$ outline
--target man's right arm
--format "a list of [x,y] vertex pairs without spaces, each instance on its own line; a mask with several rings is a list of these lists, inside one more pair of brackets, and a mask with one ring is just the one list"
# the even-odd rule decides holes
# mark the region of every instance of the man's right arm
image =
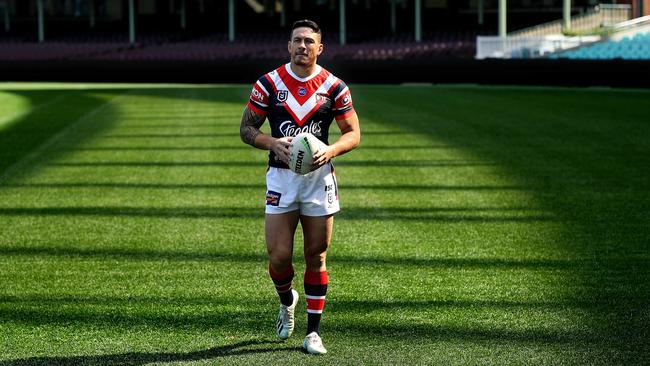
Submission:
[[261,149],[274,151],[279,158],[286,163],[288,160],[289,150],[288,150],[292,137],[286,137],[277,139],[265,134],[260,131],[260,128],[265,120],[265,116],[256,113],[247,106],[244,110],[240,126],[240,136],[242,141],[254,147]]
[[260,146],[256,143],[257,137],[264,134],[259,130],[265,119],[265,115],[259,115],[253,111],[247,106],[244,110],[241,121],[240,128],[240,136],[242,141],[254,147],[257,147],[261,149],[269,149],[265,146]]

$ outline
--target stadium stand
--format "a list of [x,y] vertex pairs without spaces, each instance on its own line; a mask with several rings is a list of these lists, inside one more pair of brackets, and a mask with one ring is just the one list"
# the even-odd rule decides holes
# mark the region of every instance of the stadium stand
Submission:
[[650,32],[639,33],[631,37],[627,36],[619,41],[609,40],[602,42],[557,54],[551,55],[550,58],[555,59],[559,58],[578,59],[601,60],[617,59],[634,60],[650,60]]
[[[25,41],[19,37],[0,40],[0,60],[150,60],[197,61],[283,58],[287,54],[282,46],[286,41],[286,33],[275,32],[263,34],[240,34],[235,42],[229,42],[226,34],[189,35],[185,33],[149,33],[139,34],[136,44],[130,44],[118,33],[77,34],[73,33],[56,37],[44,43]],[[441,57],[456,58],[471,58],[475,52],[476,31],[441,31],[424,33],[422,42],[414,42],[412,34],[406,33],[390,36],[366,39],[356,37],[359,41],[342,47],[335,41],[337,34],[329,35],[326,41],[327,52],[323,54],[323,59],[374,60]]]
[[[607,47],[603,41],[595,46],[591,59],[573,58],[591,50],[581,44],[600,41],[601,35],[583,35],[596,27],[613,27],[632,17],[648,16],[650,6],[636,7],[635,2],[621,0],[611,6],[595,6],[597,0],[576,0],[571,3],[572,31],[565,34],[554,34],[563,31],[563,0],[534,1],[514,0],[508,4],[507,37],[500,36],[502,16],[497,12],[496,2],[459,1],[347,0],[347,27],[341,27],[338,0],[293,0],[287,3],[286,22],[281,20],[276,1],[264,0],[265,12],[255,12],[242,0],[187,0],[187,19],[181,23],[180,0],[133,0],[137,10],[126,9],[127,0],[48,0],[44,11],[37,11],[36,0],[0,0],[11,5],[9,14],[3,11],[4,31],[0,30],[0,80],[152,81],[195,82],[249,82],[248,75],[255,75],[286,59],[287,28],[293,20],[313,16],[325,30],[325,53],[318,59],[351,82],[443,82],[516,84],[520,83],[566,85],[612,85],[641,86],[650,85],[650,69],[635,60],[649,60],[643,37],[630,36],[626,39],[609,38],[616,50],[625,49],[625,56],[595,49]],[[478,38],[493,38],[493,49],[488,48],[481,58]],[[422,5],[421,23],[414,16],[417,2]],[[237,13],[230,18],[228,4],[237,2]],[[601,53],[606,53],[617,61],[601,62]],[[94,18],[90,17],[89,4],[95,4]],[[128,20],[135,10],[135,26]]]
[[602,4],[589,11],[573,18],[568,29],[564,23],[565,19],[561,19],[532,26],[509,33],[505,36],[477,36],[476,59],[494,58],[515,59],[547,58],[553,60],[561,59],[576,60],[650,60],[650,54],[650,15],[633,17],[632,6],[620,4]]

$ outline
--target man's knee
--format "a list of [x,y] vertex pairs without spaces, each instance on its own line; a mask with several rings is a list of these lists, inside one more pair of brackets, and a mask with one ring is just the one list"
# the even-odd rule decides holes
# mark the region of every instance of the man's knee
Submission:
[[328,247],[326,243],[321,243],[323,244],[318,244],[306,245],[304,249],[304,252],[305,258],[324,258],[326,254],[327,248]]
[[299,217],[297,212],[278,215],[266,215],[266,232],[267,250],[273,270],[279,273],[285,271],[291,265],[293,252],[293,239]]
[[323,247],[311,248],[305,248],[305,259],[307,268],[311,270],[315,270],[324,266],[326,261],[326,252],[327,246],[321,246]]
[[280,248],[277,247],[273,248],[268,248],[268,254],[270,259],[271,265],[275,271],[279,272],[283,272],[285,270],[291,265],[292,261],[292,251],[285,248]]
[[283,261],[291,260],[292,255],[292,251],[290,249],[278,247],[274,247],[272,248],[268,248],[267,251],[269,256],[272,260]]

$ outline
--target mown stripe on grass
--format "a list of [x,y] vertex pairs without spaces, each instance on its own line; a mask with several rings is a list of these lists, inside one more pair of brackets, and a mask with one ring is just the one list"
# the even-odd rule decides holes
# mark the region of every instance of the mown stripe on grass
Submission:
[[[482,209],[478,208],[417,208],[387,207],[347,207],[344,213],[340,213],[341,219],[354,220],[406,220],[455,223],[472,222],[483,223],[553,221],[560,219],[549,214],[540,214],[538,210],[532,210],[526,209],[518,210],[495,208]],[[53,216],[95,216],[118,217],[124,216],[133,217],[190,218],[262,218],[264,214],[260,208],[230,207],[132,207],[124,206],[102,207],[81,207],[69,206],[65,207],[0,207],[0,216],[32,216],[36,217]]]
[[[266,189],[266,184],[228,183],[169,183],[165,184],[157,183],[102,182],[91,183],[71,182],[32,182],[30,183],[13,183],[5,184],[4,187],[11,188],[47,188],[58,189],[77,188],[100,189],[110,188],[129,189],[231,189]],[[502,185],[482,185],[478,186],[450,185],[438,185],[432,184],[428,185],[406,184],[344,184],[340,186],[347,190],[370,190],[393,191],[528,191],[536,188],[530,186]],[[518,208],[509,208],[515,210]]]
[[[65,139],[70,132],[82,125],[91,121],[98,115],[112,106],[112,104],[119,101],[119,96],[115,96],[110,99],[95,107],[81,116],[75,121],[69,124],[50,137],[39,145],[33,150],[12,165],[6,168],[0,178],[0,185],[16,174],[27,169],[43,154],[51,147]],[[57,102],[59,98],[54,98]],[[65,95],[60,98],[66,97]]]
[[[254,364],[464,364],[480,363],[607,364],[643,359],[645,336],[648,263],[643,222],[643,196],[630,204],[644,188],[643,156],[616,170],[625,181],[626,201],[614,204],[621,196],[618,176],[603,179],[611,166],[643,150],[644,129],[604,150],[606,139],[591,140],[591,123],[616,141],[616,129],[598,127],[600,118],[581,119],[583,101],[599,95],[550,90],[541,94],[545,102],[534,105],[538,95],[500,94],[480,87],[465,89],[460,93],[439,88],[360,87],[354,103],[362,119],[363,139],[361,148],[337,159],[343,205],[328,262],[332,280],[322,329],[331,358],[310,359],[297,352],[278,349],[203,362]],[[110,126],[63,142],[55,148],[60,153],[0,190],[1,219],[12,229],[0,231],[0,277],[4,286],[1,317],[15,320],[0,325],[7,336],[0,340],[0,358],[79,364],[88,361],[136,363],[156,359],[155,352],[185,354],[191,350],[239,344],[242,339],[273,337],[272,323],[277,311],[276,296],[266,273],[263,222],[264,169],[251,166],[181,166],[186,163],[257,162],[263,168],[267,153],[245,148],[236,135],[248,87],[225,89],[150,89],[137,92],[116,106]],[[608,94],[600,113],[605,119],[622,101]],[[60,166],[54,164],[91,164],[96,162],[133,164],[126,166]],[[166,137],[103,139],[103,135],[162,135]],[[297,272],[303,269],[301,245],[297,237],[295,259]],[[491,164],[443,167],[428,165],[449,162]],[[304,314],[297,317],[297,332],[304,331]],[[217,127],[202,126],[213,114]],[[566,113],[559,125],[551,116]],[[576,175],[576,168],[598,166]],[[182,135],[209,135],[202,139]]]
[[[586,272],[597,271],[599,267],[605,264],[617,272],[624,271],[638,271],[650,265],[650,261],[642,258],[637,259],[613,258],[602,260],[587,259],[509,258],[479,258],[439,257],[432,252],[429,257],[420,256],[416,257],[395,255],[390,257],[383,253],[372,256],[354,256],[339,254],[331,260],[338,264],[353,265],[357,267],[384,267],[388,266],[436,269],[471,269],[514,270],[574,270],[581,267]],[[265,254],[228,251],[217,251],[213,248],[199,251],[181,250],[156,250],[101,247],[96,248],[80,247],[60,247],[53,246],[13,246],[0,248],[0,254],[4,257],[50,257],[73,258],[96,260],[119,259],[123,260],[153,262],[161,261],[170,262],[191,262],[196,261],[244,263],[255,263],[264,262],[268,259]],[[228,247],[228,243],[224,243],[224,247]]]

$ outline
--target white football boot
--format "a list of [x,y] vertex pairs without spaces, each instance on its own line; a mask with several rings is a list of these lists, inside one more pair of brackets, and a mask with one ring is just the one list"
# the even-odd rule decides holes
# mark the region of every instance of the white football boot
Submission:
[[303,343],[303,347],[308,353],[318,355],[328,353],[322,343],[321,337],[315,332],[312,332],[306,336]]
[[276,333],[279,338],[283,340],[289,338],[292,334],[295,326],[294,315],[295,309],[298,302],[298,293],[295,289],[291,289],[293,297],[293,302],[289,307],[280,303],[280,308],[276,324]]

